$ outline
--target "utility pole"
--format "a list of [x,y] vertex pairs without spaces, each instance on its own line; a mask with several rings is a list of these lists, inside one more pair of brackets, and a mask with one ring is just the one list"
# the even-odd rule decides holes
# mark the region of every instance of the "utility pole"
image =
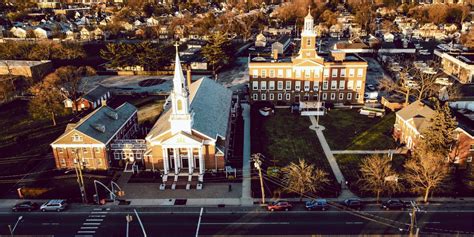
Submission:
[[76,172],[77,180],[80,190],[83,203],[87,203],[87,199],[85,187],[83,178],[82,169],[82,163],[78,156],[79,148],[78,150],[76,147],[75,152],[74,167]]
[[257,153],[257,154],[252,155],[252,159],[254,163],[254,167],[259,171],[259,176],[261,188],[262,198],[262,204],[265,204],[265,192],[263,184],[263,179],[261,169],[262,161],[259,159],[264,157],[263,156],[261,153]]
[[415,234],[416,218],[416,212],[420,210],[416,203],[413,201],[410,202],[410,203],[412,207],[412,211],[410,214],[411,219],[410,224],[410,232],[409,236],[412,237],[418,237],[419,230],[418,226],[416,229],[416,233]]
[[138,221],[142,230],[143,234],[144,237],[148,237],[147,236],[145,229],[141,220],[137,211],[136,210],[135,208],[134,211],[136,215]]

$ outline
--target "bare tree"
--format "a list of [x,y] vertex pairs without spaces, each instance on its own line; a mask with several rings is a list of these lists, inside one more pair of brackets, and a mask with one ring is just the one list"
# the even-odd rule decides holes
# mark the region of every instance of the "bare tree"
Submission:
[[429,150],[426,145],[420,144],[417,148],[413,157],[409,160],[408,160],[404,166],[405,168],[405,173],[404,177],[410,185],[412,190],[416,192],[424,193],[424,202],[428,201],[429,194],[438,187],[445,182],[448,176],[448,164],[444,160],[442,156],[439,153]]
[[378,203],[380,194],[385,192],[392,193],[396,192],[401,190],[401,186],[397,180],[390,180],[391,177],[396,179],[397,175],[393,168],[392,168],[390,159],[388,157],[384,157],[377,154],[374,154],[364,159],[361,164],[360,169],[361,175],[358,182],[361,186],[361,189],[372,193],[376,194],[376,199]]
[[56,82],[59,87],[65,88],[68,92],[73,104],[73,111],[77,111],[77,100],[79,96],[80,90],[80,86],[82,77],[87,76],[95,75],[96,73],[94,69],[90,67],[86,66],[79,67],[69,66],[64,66],[66,67],[61,67],[57,69],[54,73],[57,77],[59,81]]
[[283,182],[285,186],[286,191],[300,194],[300,202],[304,194],[308,192],[317,192],[323,190],[325,185],[329,184],[330,181],[326,172],[320,169],[316,169],[314,165],[308,163],[304,160],[300,159],[298,163],[293,162],[288,165],[282,169],[284,175]]

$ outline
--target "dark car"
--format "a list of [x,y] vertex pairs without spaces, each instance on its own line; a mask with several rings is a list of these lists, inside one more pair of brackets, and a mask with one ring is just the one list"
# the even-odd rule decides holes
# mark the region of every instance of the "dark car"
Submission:
[[306,202],[305,206],[307,210],[318,210],[323,211],[327,210],[329,206],[326,199],[313,199],[313,200]]
[[363,205],[361,201],[362,200],[356,199],[348,199],[344,200],[342,204],[348,208],[359,210],[361,210]]
[[40,204],[29,201],[26,201],[18,203],[13,207],[12,206],[12,211],[16,212],[19,211],[31,211],[35,210],[39,208],[39,205]]
[[280,211],[284,210],[287,211],[291,209],[292,207],[292,206],[288,201],[282,200],[277,201],[273,202],[267,206],[267,210],[272,211]]
[[385,201],[381,204],[381,208],[388,210],[402,210],[405,208],[409,207],[410,204],[401,200],[397,200],[391,199],[386,201]]

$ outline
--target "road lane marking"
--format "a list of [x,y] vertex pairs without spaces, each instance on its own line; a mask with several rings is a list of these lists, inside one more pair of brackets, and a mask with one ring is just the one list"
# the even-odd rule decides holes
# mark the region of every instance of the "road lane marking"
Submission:
[[101,222],[104,220],[102,219],[86,219],[86,222]]
[[92,210],[97,211],[102,211],[102,208],[95,208]]
[[440,224],[441,222],[434,221],[432,222],[422,222],[425,224]]
[[345,222],[345,224],[363,224],[363,222]]
[[91,222],[85,222],[87,223],[83,223],[83,225],[101,225],[101,223]]
[[251,222],[253,223],[247,222],[230,222],[226,223],[222,222],[212,222],[214,223],[208,222],[210,223],[201,223],[201,225],[282,225],[291,224],[288,222]]
[[81,234],[93,234],[97,231],[92,230],[90,231],[83,231],[81,230],[76,233]]
[[97,229],[100,227],[96,226],[82,226],[81,229]]
[[90,215],[87,217],[96,218],[104,218],[107,216],[105,215]]
[[76,233],[75,237],[93,237],[93,235],[77,235]]
[[41,225],[59,225],[59,223],[41,223]]
[[200,213],[197,226],[196,232],[195,236],[198,237],[199,233],[200,223],[201,225],[201,220],[203,212],[203,206],[200,211]]
[[94,211],[90,212],[90,214],[106,214],[109,212],[101,211]]

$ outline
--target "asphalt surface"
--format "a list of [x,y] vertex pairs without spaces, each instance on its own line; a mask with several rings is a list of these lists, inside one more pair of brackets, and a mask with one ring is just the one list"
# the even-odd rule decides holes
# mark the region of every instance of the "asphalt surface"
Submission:
[[[343,211],[333,208],[327,211],[307,211],[300,204],[292,210],[287,212],[269,212],[259,207],[226,207],[222,208],[214,207],[204,207],[201,215],[201,207],[136,207],[147,236],[196,236],[197,230],[199,236],[220,235],[224,236],[255,235],[305,235],[328,234],[351,235],[372,234],[385,235],[389,234],[402,235],[407,234],[410,221],[410,210],[398,211],[389,211],[381,210],[375,205],[365,207],[362,211],[353,212]],[[132,207],[116,206],[108,208],[73,205],[70,209],[59,213],[54,212],[44,213],[37,211],[29,213],[12,213],[8,208],[0,209],[0,235],[10,235],[8,224],[13,227],[19,216],[23,217],[14,231],[15,235],[94,236],[126,236],[126,215],[130,214],[132,218],[129,229],[129,236],[143,236],[142,230]],[[474,205],[468,206],[458,206],[446,205],[441,205],[421,207],[421,211],[417,213],[417,225],[420,229],[420,234],[447,234],[474,235]]]

